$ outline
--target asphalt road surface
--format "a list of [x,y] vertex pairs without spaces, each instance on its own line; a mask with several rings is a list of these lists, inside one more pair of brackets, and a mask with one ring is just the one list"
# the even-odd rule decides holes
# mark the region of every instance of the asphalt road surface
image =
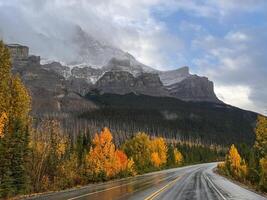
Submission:
[[77,189],[73,189],[29,198],[27,199],[44,200],[108,200],[115,199],[124,200],[128,199],[139,200],[170,200],[174,199],[179,200],[224,200],[228,199],[235,200],[267,200],[267,198],[243,188],[237,185],[223,177],[213,173],[213,168],[215,168],[218,163],[209,163],[207,164],[201,164],[156,172],[134,177],[98,184],[93,184]]

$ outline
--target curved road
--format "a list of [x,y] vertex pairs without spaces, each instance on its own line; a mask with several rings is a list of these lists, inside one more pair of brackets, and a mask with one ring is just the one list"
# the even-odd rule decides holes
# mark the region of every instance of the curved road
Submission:
[[118,199],[122,200],[126,199],[157,200],[170,200],[175,199],[180,200],[224,200],[228,199],[235,200],[267,200],[267,198],[250,191],[239,186],[230,181],[225,178],[213,173],[212,169],[216,167],[217,163],[209,163],[207,164],[201,164],[156,172],[134,177],[98,184],[92,184],[78,189],[74,189],[28,198],[33,200],[105,200]]

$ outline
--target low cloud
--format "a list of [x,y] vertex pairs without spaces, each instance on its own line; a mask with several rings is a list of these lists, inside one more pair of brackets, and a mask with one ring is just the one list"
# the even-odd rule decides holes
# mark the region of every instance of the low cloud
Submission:
[[195,64],[200,72],[214,80],[217,86],[216,89],[217,93],[221,99],[231,104],[240,106],[243,108],[253,110],[264,114],[267,107],[267,81],[266,77],[267,73],[267,60],[265,53],[267,50],[267,44],[266,46],[267,36],[263,33],[267,31],[267,27],[262,27],[260,28],[240,30],[235,32],[229,32],[223,37],[208,37],[200,39],[194,41],[193,46],[202,50],[202,54],[206,56],[195,59]]
[[[165,69],[178,68],[177,64],[182,65],[192,65],[192,71],[207,76],[215,82],[215,91],[221,99],[231,104],[263,113],[267,110],[267,91],[266,87],[267,83],[267,58],[264,54],[267,50],[267,33],[266,14],[267,4],[265,0],[226,0],[222,1],[214,0],[134,0],[89,0],[7,0],[0,0],[0,37],[8,42],[16,42],[28,45],[31,49],[31,53],[40,55],[44,58],[62,60],[73,60],[77,50],[69,42],[77,25],[97,39],[122,49],[132,54],[143,63],[159,69]],[[177,21],[177,25],[173,27],[173,23],[168,21]]]

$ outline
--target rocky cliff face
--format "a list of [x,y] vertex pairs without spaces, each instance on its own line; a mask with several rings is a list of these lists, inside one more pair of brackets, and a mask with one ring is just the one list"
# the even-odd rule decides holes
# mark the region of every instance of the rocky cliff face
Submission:
[[137,76],[143,73],[157,73],[157,70],[154,69],[143,64],[139,62],[131,55],[127,53],[126,52],[124,58],[120,58],[114,57],[104,66],[102,68],[103,71],[125,71],[130,73],[136,77]]
[[42,65],[42,68],[47,70],[52,71],[64,77],[68,77],[72,74],[71,73],[70,67],[65,66],[58,62],[53,62],[51,63]]
[[88,83],[94,84],[99,78],[104,73],[103,70],[95,68],[89,67],[85,66],[87,67],[75,67],[71,70],[71,74],[72,78],[76,78],[85,80]]
[[69,73],[69,68],[60,64],[61,63],[54,62],[50,64],[44,65],[40,65],[40,58],[36,56],[29,56],[25,61],[23,66],[13,63],[13,67],[12,69],[13,73],[19,74],[22,80],[27,87],[32,97],[32,112],[36,115],[44,115],[48,113],[58,113],[56,112],[64,113],[64,111],[71,112],[86,110],[95,108],[96,106],[89,101],[83,99],[83,95],[87,94],[92,88],[92,85],[87,83],[85,80],[69,76],[69,78],[66,78],[66,73],[70,74]]
[[161,82],[157,74],[153,74],[145,73],[142,74],[137,77],[134,77],[131,73],[124,71],[109,71],[104,74],[96,83],[95,87],[102,93],[126,94],[128,93],[143,94],[154,96],[168,96],[168,92],[164,87]]
[[167,87],[170,93],[170,95],[182,100],[189,101],[206,101],[211,102],[222,103],[216,96],[214,92],[214,89],[213,82],[209,81],[208,78],[204,77],[200,77],[196,75],[191,75],[186,78],[180,82],[170,85]]
[[163,71],[158,72],[158,73],[163,84],[163,85],[167,86],[180,82],[190,76],[189,69],[189,67],[183,67],[175,70]]

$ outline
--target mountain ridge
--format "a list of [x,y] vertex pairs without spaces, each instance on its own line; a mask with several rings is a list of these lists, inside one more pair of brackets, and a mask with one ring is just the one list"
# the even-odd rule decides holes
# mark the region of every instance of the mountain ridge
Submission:
[[[58,62],[53,62],[45,64],[40,64],[40,57],[34,56],[28,56],[29,48],[25,46],[15,45],[7,45],[14,54],[12,54],[13,65],[20,70],[27,67],[27,65],[39,67],[47,71],[56,73],[64,78],[66,82],[72,82],[63,87],[69,89],[78,89],[82,96],[92,88],[100,90],[103,93],[125,94],[133,92],[139,94],[145,94],[155,96],[172,96],[179,99],[187,101],[205,101],[223,103],[217,98],[213,88],[213,83],[206,78],[193,75],[189,73],[189,67],[183,67],[175,70],[165,71],[160,71],[152,68],[141,63],[128,53],[123,53],[123,57],[113,57],[103,66],[97,68],[89,65],[81,67],[80,65],[77,66],[73,65],[72,67],[63,65]],[[19,54],[16,48],[25,50],[23,55]],[[94,44],[100,45],[100,43],[94,41],[93,44],[85,47],[95,46]],[[42,82],[52,82],[55,80],[42,80]],[[93,39],[89,39],[84,41],[89,42]]]

